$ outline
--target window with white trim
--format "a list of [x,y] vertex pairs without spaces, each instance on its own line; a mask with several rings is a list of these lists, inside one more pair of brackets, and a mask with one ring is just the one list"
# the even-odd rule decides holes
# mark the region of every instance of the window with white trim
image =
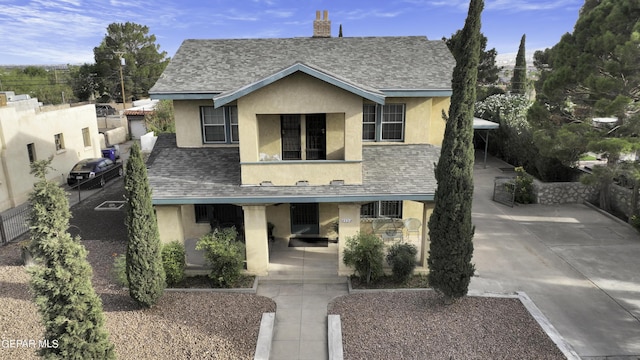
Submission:
[[218,143],[222,144],[235,143],[239,143],[239,131],[237,106],[226,106],[215,108],[212,106],[201,106],[200,109],[203,143]]
[[361,205],[361,212],[360,214],[361,218],[394,218],[398,219],[402,218],[402,201],[378,201],[365,204]]
[[56,151],[60,151],[65,149],[64,140],[63,134],[61,133],[54,135],[54,141],[56,149]]
[[91,140],[89,127],[84,127],[86,128],[82,128],[82,133],[84,145],[86,147],[90,147],[91,145]]
[[363,133],[362,140],[376,141],[376,104],[363,104]]
[[363,104],[363,132],[362,139],[366,141],[404,141],[405,115],[405,104],[388,104],[384,105],[368,104]]
[[211,106],[201,107],[201,114],[203,133],[203,141],[206,143],[227,143],[225,120],[224,107],[215,108]]
[[239,142],[239,134],[238,119],[238,115],[237,106],[230,106],[232,107],[228,107],[229,116],[230,120],[230,134],[231,142],[235,143]]

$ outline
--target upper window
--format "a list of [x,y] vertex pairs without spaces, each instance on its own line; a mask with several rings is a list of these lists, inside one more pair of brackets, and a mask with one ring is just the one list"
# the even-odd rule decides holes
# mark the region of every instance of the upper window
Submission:
[[88,127],[82,129],[82,133],[84,145],[86,147],[90,147],[91,145],[91,141],[89,129]]
[[405,104],[387,104],[385,105],[363,104],[363,134],[362,139],[369,141],[404,141],[405,112]]
[[361,205],[361,218],[394,218],[398,219],[402,218],[402,201],[378,201],[365,204]]
[[201,109],[201,118],[203,138],[203,143],[225,143],[238,142],[238,124],[237,107],[223,107],[215,108],[212,106],[203,106]]
[[376,104],[365,104],[363,107],[363,135],[362,139],[367,140],[376,141]]
[[61,133],[54,135],[54,142],[56,147],[56,151],[60,151],[64,149],[65,149],[63,134]]

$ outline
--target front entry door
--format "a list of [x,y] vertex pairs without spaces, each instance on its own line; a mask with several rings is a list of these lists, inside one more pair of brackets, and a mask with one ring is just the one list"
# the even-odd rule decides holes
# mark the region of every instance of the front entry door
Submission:
[[319,235],[319,208],[317,203],[299,203],[290,205],[291,223],[291,231],[292,235]]

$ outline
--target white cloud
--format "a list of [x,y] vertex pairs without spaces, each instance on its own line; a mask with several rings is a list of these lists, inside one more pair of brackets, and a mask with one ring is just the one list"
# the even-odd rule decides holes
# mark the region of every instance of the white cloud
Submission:
[[335,16],[342,19],[351,20],[360,20],[360,19],[376,17],[379,18],[392,18],[401,15],[404,11],[384,11],[375,9],[373,10],[368,10],[356,9],[358,10],[344,11],[338,11]]

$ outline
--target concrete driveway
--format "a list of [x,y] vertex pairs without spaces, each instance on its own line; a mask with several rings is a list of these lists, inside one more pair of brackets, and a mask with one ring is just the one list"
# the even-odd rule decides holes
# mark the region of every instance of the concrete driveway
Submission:
[[479,274],[471,280],[470,291],[499,293],[526,292],[570,345],[585,359],[615,358],[620,359],[640,358],[640,235],[635,229],[583,204],[570,204],[557,206],[521,205],[511,208],[492,201],[493,181],[496,176],[504,176],[499,167],[509,166],[491,158],[485,169],[479,161],[474,170],[475,189],[474,193],[473,218],[476,229],[474,240],[475,248],[473,261]]

